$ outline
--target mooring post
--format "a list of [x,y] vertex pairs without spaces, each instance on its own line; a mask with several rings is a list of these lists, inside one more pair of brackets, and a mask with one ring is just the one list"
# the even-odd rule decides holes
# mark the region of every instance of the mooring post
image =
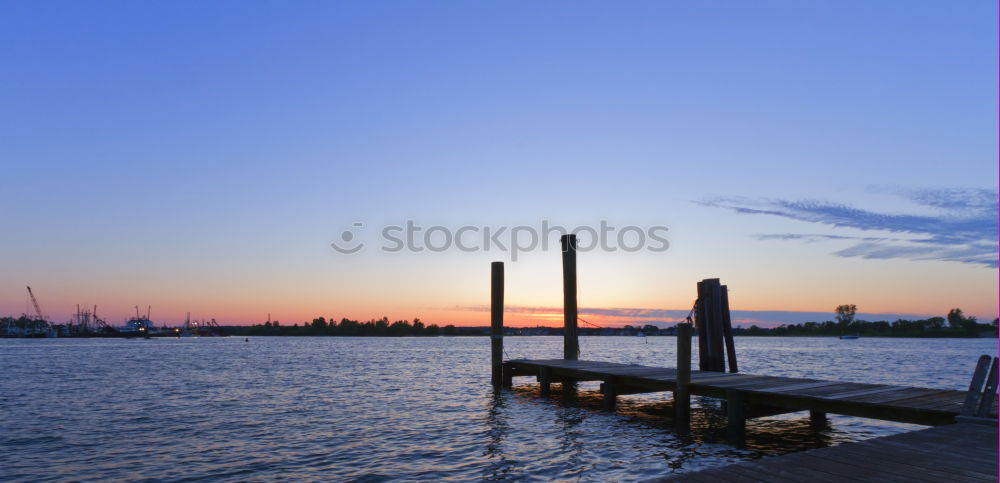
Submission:
[[504,293],[504,263],[499,261],[491,263],[491,353],[492,383],[495,388],[502,387],[504,381],[503,372],[503,315]]
[[723,333],[725,340],[727,359],[728,361],[729,373],[738,373],[738,366],[736,356],[728,295],[728,287],[724,284],[721,288],[721,310],[723,329]]
[[745,396],[743,392],[738,390],[726,390],[727,421],[728,420],[727,434],[729,442],[734,446],[741,448],[745,446],[745,429],[746,423],[745,404]]
[[688,432],[690,428],[690,391],[689,387],[691,374],[691,348],[692,328],[690,323],[679,323],[677,327],[677,341],[676,386],[674,394],[675,424],[678,432]]
[[719,279],[705,279],[703,281],[706,295],[708,299],[706,305],[708,339],[707,344],[710,350],[711,366],[709,370],[717,372],[725,372],[725,351],[724,346],[723,323],[721,313],[721,285]]
[[576,261],[577,241],[575,233],[561,236],[563,275],[564,301],[564,360],[577,360],[579,355],[579,346],[577,328],[578,309],[577,304],[577,278]]
[[708,341],[709,341],[707,307],[707,297],[705,294],[705,282],[697,282],[697,296],[695,310],[695,321],[698,334],[699,353],[699,370],[706,371],[711,371],[711,350]]

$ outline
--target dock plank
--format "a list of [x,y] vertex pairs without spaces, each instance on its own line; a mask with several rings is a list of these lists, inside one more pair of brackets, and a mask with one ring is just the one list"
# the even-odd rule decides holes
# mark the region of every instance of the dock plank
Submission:
[[[690,393],[697,396],[726,397],[727,390],[744,393],[749,404],[783,408],[793,411],[807,410],[930,425],[951,424],[960,412],[965,392],[911,387],[815,379],[704,371],[691,371]],[[676,369],[601,361],[543,359],[539,360],[512,360],[504,363],[517,375],[529,373],[540,374],[543,369],[550,372],[553,381],[568,380],[610,382],[629,389],[630,393],[672,391],[676,389]]]
[[674,475],[649,481],[734,481],[748,479],[791,481],[920,481],[926,482],[951,481],[972,483],[997,480],[997,426],[960,423],[814,450]]

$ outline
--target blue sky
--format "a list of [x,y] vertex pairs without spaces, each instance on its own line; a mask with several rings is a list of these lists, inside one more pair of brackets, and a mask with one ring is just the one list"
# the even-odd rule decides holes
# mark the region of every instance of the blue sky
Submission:
[[[841,303],[857,303],[863,312],[941,315],[954,305],[983,318],[996,317],[997,83],[997,8],[995,2],[728,2],[554,2],[538,3],[400,2],[6,2],[0,6],[0,92],[1,221],[11,235],[0,241],[0,314],[24,312],[24,285],[32,284],[53,317],[66,317],[78,303],[106,305],[108,314],[123,318],[134,305],[152,304],[164,322],[180,320],[187,311],[237,323],[261,320],[271,311],[293,321],[320,314],[366,318],[383,315],[465,323],[468,311],[446,309],[484,303],[486,265],[497,253],[337,255],[326,246],[356,220],[372,228],[413,218],[425,224],[534,224],[543,218],[566,224],[613,223],[670,226],[671,249],[664,254],[597,254],[581,260],[581,304],[609,308],[684,309],[701,277],[723,277],[742,310],[824,312]],[[559,306],[558,256],[538,253],[510,265],[509,302],[520,307]]]

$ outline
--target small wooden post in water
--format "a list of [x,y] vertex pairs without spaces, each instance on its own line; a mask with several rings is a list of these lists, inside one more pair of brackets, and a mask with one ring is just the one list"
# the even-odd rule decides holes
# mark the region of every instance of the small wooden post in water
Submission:
[[690,323],[679,323],[677,327],[677,340],[676,387],[674,393],[675,425],[678,432],[687,433],[690,428],[690,390],[689,386],[691,374],[691,346],[692,328]]
[[814,430],[818,430],[826,428],[828,426],[828,422],[827,413],[819,411],[811,410],[809,411],[810,419],[810,427]]
[[540,391],[540,395],[543,397],[547,397],[550,395],[551,387],[551,369],[547,367],[542,367],[539,371],[537,378],[539,383]]
[[561,236],[563,272],[564,300],[564,360],[577,360],[579,355],[579,346],[577,328],[578,309],[577,304],[577,280],[576,261],[577,241],[575,233]]
[[501,387],[504,381],[503,374],[503,315],[504,293],[504,263],[499,261],[491,263],[491,350],[492,383],[495,388]]
[[746,424],[745,401],[745,394],[739,390],[726,390],[726,397],[727,419],[728,421],[727,434],[730,444],[741,449],[745,444],[745,430]]

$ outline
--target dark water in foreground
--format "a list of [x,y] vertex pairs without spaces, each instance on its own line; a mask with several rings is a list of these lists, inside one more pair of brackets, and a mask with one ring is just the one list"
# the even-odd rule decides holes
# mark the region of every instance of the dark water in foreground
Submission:
[[[556,393],[551,401],[539,399],[532,378],[515,378],[515,390],[495,395],[489,386],[489,338],[250,338],[140,340],[0,340],[0,480],[207,480],[214,481],[309,480],[475,480],[480,479],[553,480],[634,480],[716,466],[732,462],[896,433],[917,427],[834,415],[830,429],[812,433],[804,413],[754,420],[748,426],[748,450],[735,450],[723,444],[725,419],[714,413],[715,400],[702,400],[690,438],[679,438],[670,431],[668,393],[623,397],[617,412],[601,412],[597,383],[584,383],[579,399],[566,405]],[[964,390],[979,354],[996,354],[995,339],[909,339],[743,338],[736,341],[742,372]],[[582,358],[652,365],[674,365],[674,337],[592,337],[581,339]],[[557,358],[562,354],[560,337],[509,337],[505,341],[509,357]]]

